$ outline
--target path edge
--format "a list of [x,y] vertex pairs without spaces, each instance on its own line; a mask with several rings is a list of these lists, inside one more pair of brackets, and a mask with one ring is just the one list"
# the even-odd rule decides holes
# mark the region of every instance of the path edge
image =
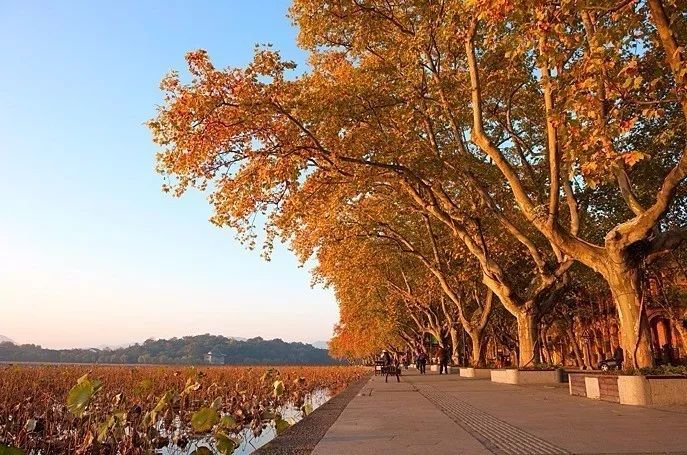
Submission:
[[289,428],[253,453],[257,455],[303,455],[311,453],[350,402],[370,380],[372,373],[367,373],[355,382],[315,410],[309,415]]

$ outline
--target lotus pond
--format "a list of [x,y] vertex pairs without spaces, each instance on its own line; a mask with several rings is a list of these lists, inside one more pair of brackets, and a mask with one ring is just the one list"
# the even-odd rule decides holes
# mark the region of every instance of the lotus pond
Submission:
[[311,412],[365,373],[364,369],[356,367],[283,366],[274,368],[221,366],[215,367],[53,365],[7,365],[0,368],[0,452],[11,454],[143,454],[156,453],[164,455],[249,454],[279,433]]

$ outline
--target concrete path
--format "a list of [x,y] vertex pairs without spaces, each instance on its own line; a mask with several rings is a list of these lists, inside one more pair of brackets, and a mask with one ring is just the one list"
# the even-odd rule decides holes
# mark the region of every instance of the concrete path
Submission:
[[316,446],[312,453],[319,455],[344,454],[432,454],[557,454],[574,453],[597,454],[638,454],[661,453],[687,454],[687,407],[661,408],[634,407],[570,396],[566,383],[556,387],[544,386],[517,386],[492,383],[488,380],[460,378],[456,375],[440,375],[433,373],[422,376],[409,369],[404,375],[400,384],[390,378],[387,384],[381,377],[373,377],[352,400]]

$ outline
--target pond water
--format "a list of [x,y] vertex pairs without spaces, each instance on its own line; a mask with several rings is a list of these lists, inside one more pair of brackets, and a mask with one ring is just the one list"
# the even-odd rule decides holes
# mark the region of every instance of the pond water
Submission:
[[[237,434],[240,443],[234,451],[232,455],[247,455],[252,453],[273,439],[277,436],[277,432],[274,421],[265,422],[265,427],[260,434],[256,436],[250,428],[245,428]],[[191,455],[196,450],[201,449],[201,452],[208,453],[202,448],[209,449],[213,454],[218,453],[212,441],[212,437],[204,437],[192,441],[183,449],[176,446],[169,446],[159,450],[157,453],[161,455]],[[275,410],[279,415],[291,425],[296,423],[303,419],[304,413],[300,408],[292,404],[288,404]],[[328,389],[319,389],[314,391],[305,398],[305,404],[310,406],[313,411],[328,401],[332,397]]]

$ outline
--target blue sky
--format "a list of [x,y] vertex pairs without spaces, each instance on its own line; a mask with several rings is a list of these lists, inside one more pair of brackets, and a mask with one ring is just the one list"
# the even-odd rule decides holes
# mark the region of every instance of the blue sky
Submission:
[[207,220],[211,212],[204,195],[193,192],[178,200],[160,192],[161,179],[154,171],[154,155],[156,150],[143,123],[154,115],[155,105],[160,102],[159,80],[170,69],[184,69],[184,53],[199,48],[207,49],[217,66],[241,66],[250,61],[254,43],[272,43],[286,57],[302,63],[305,55],[295,46],[296,31],[286,16],[288,0],[192,2],[148,0],[144,2],[74,2],[4,1],[0,6],[0,204],[0,333],[20,342],[34,342],[49,347],[88,346],[123,343],[157,337],[207,333],[310,341],[328,339],[338,314],[331,291],[309,288],[310,276],[283,247],[278,248],[271,262],[264,262],[257,251],[248,251],[234,239],[233,231],[216,229]]

